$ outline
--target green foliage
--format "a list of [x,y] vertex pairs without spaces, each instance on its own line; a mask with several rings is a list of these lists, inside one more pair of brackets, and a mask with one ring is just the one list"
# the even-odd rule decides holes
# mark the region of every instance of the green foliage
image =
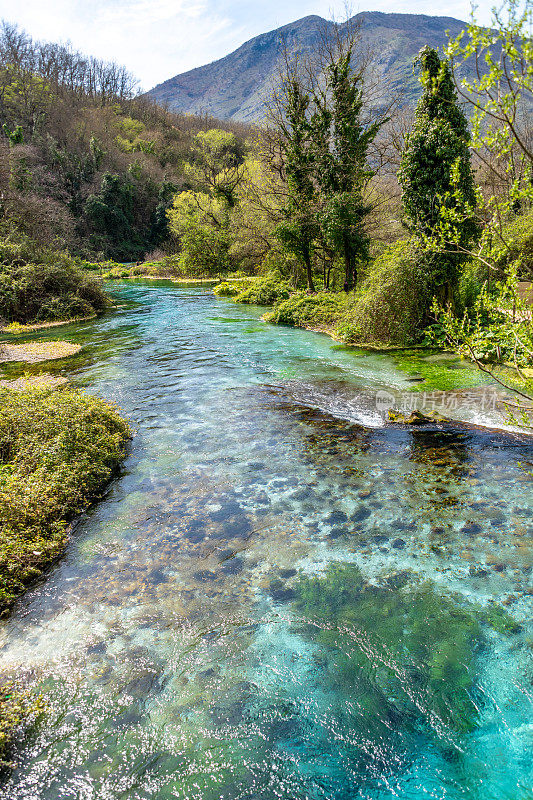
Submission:
[[354,70],[352,65],[353,49],[349,46],[335,56],[327,66],[324,89],[314,93],[315,111],[311,120],[311,149],[314,177],[320,188],[321,204],[318,218],[326,245],[341,257],[345,266],[345,280],[350,287],[356,284],[358,268],[366,263],[369,257],[370,239],[363,224],[370,208],[363,196],[363,191],[373,174],[368,162],[368,148],[377,135],[383,122],[376,121],[365,126],[362,121],[364,94],[364,71]]
[[24,141],[24,134],[22,126],[18,125],[13,131],[10,131],[8,126],[5,122],[2,127],[4,135],[8,138],[10,145],[14,146],[15,145],[22,144]]
[[417,725],[420,721],[437,730],[443,725],[460,732],[470,731],[476,725],[477,709],[472,697],[476,652],[482,640],[482,633],[475,610],[439,594],[430,584],[412,583],[405,577],[396,585],[392,582],[377,586],[366,583],[355,564],[332,564],[323,577],[302,577],[297,587],[297,608],[312,624],[307,631],[322,644],[321,652],[326,664],[324,680],[331,681],[346,694],[346,700],[376,720],[387,720],[393,716],[404,725]]
[[477,296],[472,307],[466,310],[461,318],[456,315],[449,309],[444,309],[435,302],[433,310],[437,321],[444,331],[448,342],[457,352],[479,362],[508,363],[519,368],[529,366],[533,360],[533,328],[526,305],[517,293],[515,278],[511,275],[506,281],[499,283],[491,290],[485,284]]
[[132,261],[140,259],[151,243],[149,225],[143,232],[138,223],[136,210],[139,199],[139,192],[135,182],[128,176],[107,173],[102,176],[100,190],[88,197],[85,203],[84,210],[89,226],[93,246],[108,253],[116,261]]
[[290,286],[288,282],[282,278],[281,274],[277,271],[272,271],[263,278],[254,280],[249,287],[243,290],[235,296],[235,302],[240,303],[263,305],[274,305],[276,302],[289,297],[290,293]]
[[526,280],[531,280],[533,276],[533,211],[516,217],[505,226],[501,237],[505,243],[505,247],[501,247],[496,266],[505,271],[514,266],[522,277]]
[[[533,98],[533,41],[531,36],[533,20],[533,7],[530,1],[523,3],[519,0],[505,0],[494,8],[490,26],[480,26],[473,21],[456,39],[449,42],[447,54],[456,71],[462,95],[472,105],[472,143],[497,181],[498,189],[483,200],[486,235],[484,243],[486,249],[492,250],[492,235],[511,212],[517,213],[530,208],[533,201],[533,155],[530,132],[530,115]],[[468,71],[472,77],[467,79],[461,65],[474,64],[474,69]]]
[[199,274],[216,275],[229,270],[232,266],[229,253],[230,243],[227,207],[225,201],[212,197],[206,193],[189,191],[177,194],[168,212],[169,226],[180,245],[179,266],[181,271],[192,276]]
[[430,297],[426,277],[420,262],[420,253],[412,243],[407,241],[400,241],[386,249],[370,266],[368,274],[358,289],[350,308],[338,330],[339,334],[348,341],[406,346],[415,342],[420,335]]
[[287,299],[278,301],[271,312],[265,315],[265,320],[272,323],[298,326],[299,327],[328,326],[332,324],[338,319],[345,307],[347,300],[346,295],[324,291],[311,295],[305,292],[295,292]]
[[243,278],[238,280],[226,281],[220,283],[214,287],[213,291],[216,296],[234,298],[250,287],[250,284],[254,282],[254,278]]
[[243,143],[231,132],[218,129],[213,129],[206,131],[201,131],[194,137],[191,148],[191,161],[186,168],[186,175],[196,183],[199,189],[210,193],[212,197],[224,200],[229,208],[233,208],[237,202],[237,190],[243,179],[244,173],[243,165],[244,157],[244,150]]
[[[441,61],[436,50],[426,47],[420,52],[421,78],[424,89],[417,106],[414,126],[406,141],[398,176],[401,186],[406,225],[421,245],[427,244],[430,252],[427,261],[427,268],[432,286],[444,298],[449,299],[457,283],[461,252],[478,235],[478,229],[474,217],[476,198],[469,148],[470,137],[466,118],[459,106],[448,61]],[[435,253],[430,243],[442,221],[443,209],[451,212],[447,219],[449,247],[446,253],[440,246]]]
[[59,320],[91,315],[103,310],[107,304],[107,299],[100,286],[96,281],[71,264],[59,262],[55,264],[0,264],[0,318],[10,322],[29,323]]
[[0,769],[11,765],[5,761],[6,752],[20,726],[30,717],[42,710],[43,704],[40,696],[33,697],[10,679],[1,683],[0,688]]
[[302,263],[306,276],[308,289],[314,291],[312,264],[312,256],[317,229],[316,214],[316,191],[313,181],[311,143],[312,134],[308,119],[309,95],[295,76],[287,74],[277,95],[281,106],[275,121],[280,134],[278,143],[284,167],[285,181],[287,190],[281,211],[282,219],[274,231],[274,235],[285,250]]
[[128,424],[120,417],[115,407],[99,399],[72,389],[51,390],[34,388],[21,392],[0,388],[0,609],[9,606],[20,592],[63,550],[68,534],[68,521],[98,495],[123,457],[126,442],[131,434]]

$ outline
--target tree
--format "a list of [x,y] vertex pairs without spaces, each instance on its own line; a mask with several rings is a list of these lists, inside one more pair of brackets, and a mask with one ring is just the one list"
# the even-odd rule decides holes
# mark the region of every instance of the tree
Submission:
[[279,169],[286,186],[285,200],[281,207],[282,220],[275,230],[274,234],[288,252],[295,256],[304,266],[308,289],[314,293],[313,267],[312,258],[314,241],[317,232],[316,209],[317,198],[313,178],[311,144],[312,130],[308,118],[308,112],[310,97],[298,75],[296,65],[286,56],[285,71],[278,90],[274,94],[269,108],[268,119],[274,135],[274,150],[279,159]]
[[136,224],[135,209],[138,192],[136,184],[128,178],[117,174],[105,173],[102,178],[101,186],[99,191],[90,195],[85,202],[84,211],[93,239],[114,258],[120,261],[136,260],[143,256],[146,245],[143,235]]
[[237,202],[236,191],[243,179],[244,146],[233,133],[218,129],[211,129],[207,131],[201,131],[194,137],[191,149],[192,161],[187,165],[186,173],[196,184],[198,188],[207,190],[212,196],[223,199],[231,209]]
[[219,198],[214,198],[205,193],[188,191],[176,195],[172,206],[168,211],[169,228],[180,244],[179,268],[181,272],[188,276],[198,274],[214,275],[228,270],[230,266],[229,249],[230,245],[228,229],[228,210],[224,201]]
[[[486,196],[480,190],[478,197],[483,219],[483,230],[477,247],[461,244],[459,237],[452,238],[453,226],[448,223],[449,211],[444,212],[440,225],[440,245],[443,250],[452,245],[487,270],[487,275],[501,275],[503,262],[507,267],[501,283],[489,288],[488,279],[470,313],[458,320],[449,310],[436,306],[435,312],[450,344],[458,351],[468,355],[482,369],[504,387],[517,395],[517,417],[514,421],[531,427],[533,423],[533,381],[525,368],[533,361],[533,332],[530,311],[518,293],[516,276],[521,268],[524,254],[514,249],[513,239],[508,236],[518,213],[527,211],[533,204],[533,148],[530,117],[533,98],[533,3],[528,0],[523,5],[515,0],[505,0],[501,8],[494,12],[491,28],[483,28],[474,22],[456,39],[450,41],[447,50],[458,91],[472,109],[473,146],[479,159],[492,176],[495,189]],[[467,63],[474,64],[473,78],[464,78],[462,69]],[[510,375],[506,367],[498,367],[497,362],[513,363],[515,375]],[[518,219],[528,227],[528,216]],[[487,364],[488,356],[493,363]]]
[[345,283],[348,289],[357,284],[358,264],[368,261],[370,239],[364,228],[364,220],[372,208],[364,198],[364,191],[374,173],[368,163],[368,149],[385,120],[377,120],[366,126],[362,122],[361,116],[364,100],[364,64],[355,70],[352,65],[353,55],[353,43],[350,39],[345,42],[341,40],[326,67],[324,86],[314,92],[313,102],[315,110],[311,120],[311,153],[315,178],[320,190],[321,200],[319,219],[325,242],[341,255],[345,269]]
[[[512,244],[506,235],[506,227],[520,214],[526,212],[533,207],[533,129],[531,116],[533,111],[533,2],[528,0],[523,4],[515,0],[505,0],[501,8],[493,12],[492,26],[488,29],[473,22],[460,36],[449,42],[447,51],[458,92],[470,106],[472,113],[472,147],[489,177],[490,192],[479,194],[479,202],[483,216],[483,234],[476,250],[469,249],[469,255],[481,261],[489,272],[499,272],[499,262],[513,262],[515,267],[520,268],[519,259],[512,257]],[[464,77],[464,66],[474,64],[473,77]]]
[[[417,105],[414,126],[407,138],[398,175],[401,186],[406,226],[428,253],[429,284],[442,300],[450,301],[457,283],[462,250],[479,234],[475,219],[476,195],[469,148],[470,138],[466,116],[459,106],[450,68],[447,60],[441,60],[436,50],[427,46],[421,50],[417,60],[420,65],[423,93]],[[448,216],[448,226],[453,228],[450,245],[445,252],[432,252],[431,243],[442,220],[443,210],[452,211]]]

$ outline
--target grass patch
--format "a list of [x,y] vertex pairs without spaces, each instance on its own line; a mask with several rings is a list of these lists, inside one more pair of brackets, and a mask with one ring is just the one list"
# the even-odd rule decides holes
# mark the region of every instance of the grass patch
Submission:
[[[20,392],[0,387],[0,613],[5,614],[16,598],[33,581],[62,553],[68,538],[70,520],[97,497],[124,456],[126,443],[131,436],[129,425],[109,403],[70,388],[55,390],[37,385]],[[0,681],[0,766],[10,766],[3,759],[18,727],[40,708],[41,701],[11,681]]]

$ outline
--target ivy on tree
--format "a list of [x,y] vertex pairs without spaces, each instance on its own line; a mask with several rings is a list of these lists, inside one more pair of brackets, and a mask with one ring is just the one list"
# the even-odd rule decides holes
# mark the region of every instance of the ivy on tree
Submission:
[[385,120],[379,120],[365,127],[361,119],[364,100],[364,69],[354,70],[352,66],[352,48],[347,46],[327,67],[324,91],[314,97],[316,110],[311,121],[312,132],[311,145],[315,174],[322,199],[319,217],[321,229],[326,243],[342,258],[345,270],[345,286],[352,289],[357,283],[358,266],[369,259],[370,239],[364,227],[365,218],[371,209],[364,197],[364,189],[375,173],[368,166],[368,149]]
[[[470,138],[466,116],[459,105],[448,61],[440,59],[436,50],[426,46],[421,50],[417,60],[421,68],[420,80],[424,88],[417,106],[414,126],[407,138],[398,175],[401,186],[406,225],[427,253],[426,263],[430,288],[444,301],[451,301],[458,278],[460,264],[463,258],[461,251],[480,233],[475,219],[476,197],[469,147]],[[448,228],[448,246],[445,252],[431,252],[431,240],[438,230],[441,241],[441,223],[445,216]]]

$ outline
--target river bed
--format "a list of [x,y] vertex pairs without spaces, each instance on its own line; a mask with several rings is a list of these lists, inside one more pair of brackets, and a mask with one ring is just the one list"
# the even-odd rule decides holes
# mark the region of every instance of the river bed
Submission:
[[[340,346],[324,335],[263,324],[260,309],[235,305],[200,289],[144,281],[113,284],[115,312],[62,331],[62,337],[84,346],[80,355],[45,367],[120,405],[136,430],[130,454],[105,498],[80,519],[66,554],[42,583],[26,594],[0,630],[0,668],[22,674],[45,695],[46,711],[15,749],[15,768],[0,790],[0,800],[271,800],[275,799],[530,800],[533,786],[532,657],[532,496],[533,440],[522,434],[481,427],[501,424],[489,382],[468,364],[439,356],[371,353]],[[411,428],[383,423],[391,397],[411,408],[423,403],[476,424],[447,423]]]

